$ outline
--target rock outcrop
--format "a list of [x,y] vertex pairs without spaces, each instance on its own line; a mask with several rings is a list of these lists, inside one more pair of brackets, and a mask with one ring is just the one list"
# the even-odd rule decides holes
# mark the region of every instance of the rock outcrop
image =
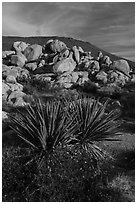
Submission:
[[131,82],[135,81],[135,75],[133,72],[131,75],[131,70],[127,61],[122,59],[116,61],[112,61],[109,56],[104,56],[101,50],[96,57],[92,55],[92,50],[86,51],[81,47],[77,46],[74,46],[70,48],[63,42],[59,40],[55,39],[51,39],[43,46],[36,44],[31,45],[20,41],[13,44],[14,51],[3,51],[2,54],[3,61],[2,70],[2,76],[3,80],[2,87],[2,97],[3,103],[8,104],[15,107],[18,106],[24,106],[28,102],[24,99],[28,97],[23,91],[23,83],[29,80],[33,82],[37,85],[37,83],[42,84],[41,86],[46,86],[47,84],[52,88],[56,87],[60,87],[64,89],[75,88],[79,87],[89,91],[96,91],[100,94],[106,93],[111,95],[121,90],[121,89],[127,82]]

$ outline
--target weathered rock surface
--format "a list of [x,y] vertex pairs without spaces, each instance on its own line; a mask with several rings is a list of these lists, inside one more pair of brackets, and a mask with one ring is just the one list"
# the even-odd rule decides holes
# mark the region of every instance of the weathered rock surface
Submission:
[[130,68],[128,62],[125,60],[121,60],[123,59],[115,61],[112,63],[111,69],[117,70],[123,73],[128,76],[129,76]]
[[48,43],[50,47],[51,51],[57,53],[55,52],[60,52],[65,49],[67,49],[67,47],[65,43],[61,41],[57,40],[52,40],[54,41],[48,42]]
[[101,71],[96,75],[96,79],[100,81],[104,84],[108,83],[107,82],[107,73],[103,72],[105,71]]
[[67,58],[58,62],[54,65],[53,66],[53,72],[59,74],[60,72],[60,74],[65,72],[69,72],[69,73],[73,71],[74,71],[74,70],[76,66],[76,62],[71,58],[73,57],[68,57],[70,58]]
[[40,45],[35,44],[31,45],[25,48],[24,53],[25,57],[26,57],[28,62],[29,62],[33,61],[38,60],[39,57],[42,53],[42,46]]
[[13,48],[17,54],[17,52],[23,52],[24,52],[24,51],[26,48],[27,47],[30,45],[24,42],[18,41],[16,42],[13,43]]
[[6,82],[9,83],[17,84],[15,83],[17,83],[16,78],[16,77],[12,75],[8,75],[6,78]]
[[2,57],[3,59],[15,54],[15,51],[2,51]]
[[21,67],[23,67],[24,66],[26,61],[27,61],[26,57],[21,53],[16,54],[18,55],[12,55],[11,58],[11,64],[14,65]]

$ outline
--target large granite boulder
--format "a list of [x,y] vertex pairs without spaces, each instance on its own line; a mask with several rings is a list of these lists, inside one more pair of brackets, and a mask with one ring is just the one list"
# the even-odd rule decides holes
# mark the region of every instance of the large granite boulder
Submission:
[[61,73],[67,72],[72,73],[70,72],[74,71],[75,67],[76,67],[76,63],[72,58],[70,55],[69,58],[67,58],[58,62],[54,64],[53,68],[53,72],[58,74]]
[[32,44],[34,45],[31,45],[25,48],[27,49],[24,50],[24,54],[27,59],[27,62],[35,61],[38,60],[38,59],[42,53],[42,46],[37,44]]
[[50,48],[52,52],[57,53],[55,52],[60,52],[65,49],[67,48],[66,44],[63,42],[56,39],[57,40],[53,40],[50,42],[48,42]]
[[21,53],[16,54],[18,55],[12,55],[11,58],[11,64],[14,65],[21,67],[23,67],[24,66],[26,61],[27,61],[26,57]]
[[13,106],[17,107],[18,106],[25,106],[26,104],[26,103],[23,98],[26,94],[24,92],[18,91],[14,91],[9,95],[8,99],[7,104]]
[[119,70],[117,71],[121,72],[126,75],[129,76],[130,68],[130,67],[127,61],[122,59],[114,61],[113,62],[111,66],[111,69],[115,70]]
[[16,41],[18,42],[14,42],[12,48],[13,46],[13,48],[16,52],[16,53],[20,52],[24,52],[24,51],[26,48],[27,47],[30,45],[26,43],[21,41]]

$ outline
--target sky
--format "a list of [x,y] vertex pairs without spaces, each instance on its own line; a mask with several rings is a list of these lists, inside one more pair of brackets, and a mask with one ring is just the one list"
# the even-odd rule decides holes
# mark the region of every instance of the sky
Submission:
[[85,41],[97,46],[98,47],[118,56],[124,57],[131,60],[135,61],[135,3],[133,2],[69,2],[2,2],[2,35],[11,36],[60,36],[71,37]]

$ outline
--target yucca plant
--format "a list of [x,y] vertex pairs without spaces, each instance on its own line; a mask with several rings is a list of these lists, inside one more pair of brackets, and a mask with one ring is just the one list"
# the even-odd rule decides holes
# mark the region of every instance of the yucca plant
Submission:
[[35,101],[35,106],[28,105],[28,106],[25,113],[19,112],[20,119],[14,118],[16,117],[12,117],[13,124],[11,127],[17,134],[17,135],[21,138],[33,148],[44,152],[49,152],[53,151],[56,147],[63,144],[65,145],[70,142],[72,136],[76,130],[78,126],[78,124],[73,122],[75,121],[76,116],[74,112],[68,119],[67,113],[63,111],[62,104],[59,100],[52,101],[48,101],[45,105],[42,105],[41,101],[37,98]]
[[115,136],[119,134],[118,132],[118,128],[120,125],[119,120],[118,122],[119,112],[115,110],[110,111],[112,112],[106,113],[106,108],[109,101],[108,100],[102,104],[99,101],[99,99],[93,99],[81,96],[78,98],[70,98],[70,96],[68,100],[65,100],[66,106],[69,106],[68,113],[69,111],[70,115],[75,112],[76,116],[74,123],[78,124],[77,131],[75,131],[75,139],[73,143],[74,146],[82,148],[93,157],[91,158],[97,161],[98,161],[102,158],[104,158],[107,154],[105,151],[100,148],[97,144],[97,142],[102,141],[114,141],[118,140]]

